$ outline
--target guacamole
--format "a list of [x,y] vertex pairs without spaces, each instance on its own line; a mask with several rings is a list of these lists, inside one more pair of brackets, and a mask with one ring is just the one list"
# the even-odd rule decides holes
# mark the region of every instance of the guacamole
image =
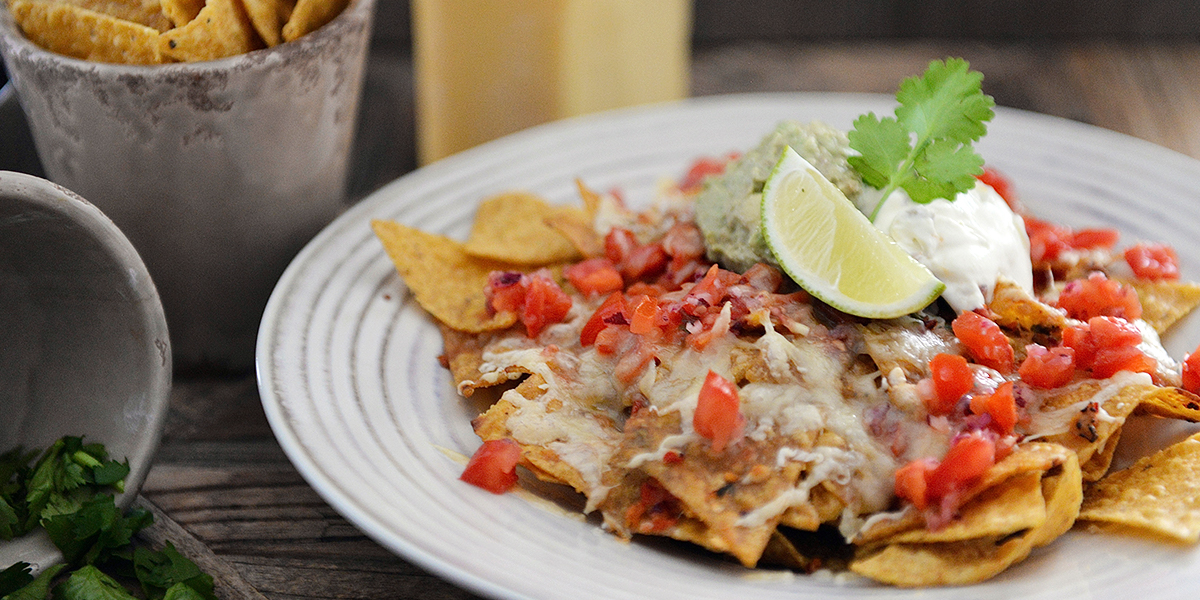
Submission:
[[709,258],[734,271],[741,272],[760,262],[778,266],[762,236],[760,228],[760,204],[763,185],[780,157],[785,146],[790,146],[818,170],[853,201],[863,189],[861,177],[848,165],[849,143],[844,132],[819,122],[803,124],[791,120],[781,123],[754,148],[728,166],[724,174],[709,178],[696,199],[695,219],[704,236]]

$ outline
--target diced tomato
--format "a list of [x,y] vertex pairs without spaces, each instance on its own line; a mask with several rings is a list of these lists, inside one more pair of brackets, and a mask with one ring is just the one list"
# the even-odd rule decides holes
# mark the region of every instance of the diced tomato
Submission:
[[623,331],[621,327],[617,326],[607,326],[598,333],[594,339],[594,345],[597,351],[603,355],[613,355],[619,351]]
[[1026,357],[1018,369],[1018,373],[1022,380],[1032,386],[1044,389],[1051,389],[1061,387],[1072,380],[1076,366],[1075,361],[1075,351],[1072,347],[1062,346],[1054,347],[1049,349],[1037,344],[1026,345]]
[[935,393],[934,398],[926,402],[928,413],[935,415],[947,415],[953,412],[959,400],[974,387],[974,378],[973,373],[964,357],[946,353],[938,353],[928,362]]
[[605,237],[604,244],[606,258],[615,265],[619,264],[625,260],[629,255],[639,244],[633,232],[623,228],[619,228],[613,227]]
[[685,193],[693,193],[699,191],[701,185],[706,177],[723,173],[728,163],[738,157],[739,153],[731,153],[722,158],[703,157],[696,160],[689,169],[682,181],[678,185],[679,189]]
[[968,487],[989,470],[995,464],[995,442],[987,436],[980,434],[964,435],[957,439],[935,469],[929,473],[927,480],[927,497],[931,500],[943,498],[953,492],[960,491]]
[[585,324],[581,331],[580,338],[581,345],[585,347],[590,346],[595,342],[599,333],[610,325],[628,325],[631,314],[625,298],[620,292],[615,292],[606,298]]
[[982,174],[978,175],[977,179],[993,188],[1006,202],[1014,212],[1019,212],[1019,205],[1011,183],[1005,176],[998,171],[992,168],[985,167]]
[[640,533],[660,533],[675,525],[682,514],[680,502],[655,479],[647,479],[640,487],[638,501],[630,506],[625,513],[626,524],[633,530]]
[[1068,241],[1071,232],[1066,228],[1058,226],[1046,221],[1023,215],[1026,231],[1030,241],[1030,253],[1032,261],[1035,265],[1045,261],[1052,261],[1058,258],[1062,252],[1070,248]]
[[681,222],[672,226],[664,235],[661,244],[664,251],[673,259],[697,259],[704,255],[705,249],[703,235],[698,227],[688,222]]
[[659,307],[656,300],[648,296],[643,296],[635,305],[630,323],[630,332],[639,335],[643,335],[651,332],[657,330],[657,318],[659,314]]
[[1163,244],[1138,244],[1127,248],[1124,252],[1124,257],[1137,278],[1148,280],[1177,280],[1180,276],[1177,254],[1171,246]]
[[519,444],[511,438],[502,438],[486,441],[478,448],[469,460],[460,477],[461,480],[496,494],[505,493],[515,485],[518,479],[516,468],[521,456],[521,449]]
[[1106,316],[1117,317],[1132,321],[1141,317],[1142,309],[1136,292],[1130,287],[1109,279],[1103,273],[1094,272],[1085,279],[1069,282],[1059,295],[1056,305],[1066,310],[1069,316],[1081,320],[1087,320],[1096,316]]
[[1018,412],[1013,393],[1013,384],[1010,380],[998,386],[992,394],[973,396],[970,405],[972,412],[976,414],[986,414],[991,417],[995,430],[1002,435],[1011,433],[1018,420]]
[[604,294],[624,289],[624,282],[619,272],[611,261],[606,258],[592,258],[566,267],[563,273],[566,279],[580,292],[584,294]]
[[711,441],[713,452],[721,453],[727,445],[740,437],[745,420],[740,411],[740,402],[737,388],[734,384],[720,375],[710,370],[700,390],[697,405],[693,419],[693,427],[698,434]]
[[519,272],[511,271],[496,271],[489,274],[486,290],[489,305],[495,312],[519,312],[523,306],[527,285],[527,279],[525,275]]
[[931,474],[937,466],[937,461],[930,459],[920,459],[911,461],[899,469],[895,475],[895,495],[899,498],[909,501],[919,510],[924,510],[928,505],[927,482]]
[[1076,366],[1081,369],[1089,369],[1096,378],[1107,378],[1122,370],[1137,372],[1154,373],[1157,368],[1157,361],[1144,353],[1137,347],[1142,340],[1140,331],[1132,324],[1121,318],[1097,316],[1089,319],[1087,323],[1070,327],[1063,330],[1063,345],[1074,349]]
[[668,257],[661,244],[653,243],[635,247],[626,258],[626,259],[617,265],[620,272],[629,281],[645,280],[658,276],[666,270],[668,263]]
[[1157,367],[1157,361],[1153,358],[1148,356],[1135,346],[1113,346],[1111,347],[1102,347],[1097,350],[1091,369],[1093,376],[1103,379],[1110,377],[1121,371],[1139,372],[1153,374]]
[[1142,335],[1139,329],[1127,320],[1123,319],[1104,316],[1098,316],[1088,319],[1089,332],[1098,348],[1111,347],[1136,346],[1142,342]]
[[1003,374],[1012,373],[1015,354],[1006,336],[995,322],[975,312],[967,311],[959,315],[952,323],[952,328],[956,336],[966,347],[976,362],[992,368]]
[[1119,233],[1116,229],[1108,228],[1088,228],[1071,231],[1068,241],[1069,246],[1075,249],[1090,249],[1111,248],[1116,245],[1119,238]]
[[1200,346],[1194,351],[1185,357],[1182,367],[1182,387],[1186,390],[1193,393],[1200,394]]
[[521,319],[526,328],[529,337],[537,337],[546,326],[562,321],[568,313],[572,305],[572,299],[548,276],[535,273],[529,277],[529,286],[525,295],[525,299],[521,312]]

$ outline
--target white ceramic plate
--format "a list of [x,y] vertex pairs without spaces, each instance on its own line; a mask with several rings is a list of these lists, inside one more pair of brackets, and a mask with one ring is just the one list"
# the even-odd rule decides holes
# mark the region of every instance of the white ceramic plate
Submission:
[[[891,112],[889,97],[850,95],[781,94],[715,97],[591,117],[535,128],[446,159],[393,182],[340,217],[305,248],[282,277],[265,312],[258,343],[258,376],[263,405],[279,442],[309,483],[336,509],[373,539],[400,555],[478,593],[499,598],[621,599],[912,597],[959,598],[964,589],[896,590],[854,579],[748,571],[728,561],[669,542],[622,543],[599,529],[596,522],[561,509],[576,504],[570,496],[543,489],[551,503],[516,494],[496,496],[457,481],[462,467],[445,450],[468,456],[479,444],[468,422],[481,408],[457,397],[437,358],[442,346],[436,327],[410,297],[369,227],[370,218],[386,218],[463,240],[479,199],[514,187],[532,191],[557,202],[576,202],[574,180],[578,176],[594,189],[622,188],[631,201],[648,200],[660,177],[680,177],[694,157],[750,148],[781,119],[820,120],[845,128],[863,111]],[[1012,177],[1025,202],[1046,219],[1077,226],[1118,226],[1125,242],[1143,239],[1167,241],[1179,249],[1187,278],[1200,280],[1200,247],[1193,232],[1200,221],[1200,163],[1148,143],[1073,122],[1011,110],[1000,110],[980,148],[987,161]],[[1200,591],[1200,550],[1074,531],[996,579],[969,590],[975,598],[1194,598]],[[1170,338],[1168,346],[1177,358],[1200,342],[1200,325],[1192,321]]]

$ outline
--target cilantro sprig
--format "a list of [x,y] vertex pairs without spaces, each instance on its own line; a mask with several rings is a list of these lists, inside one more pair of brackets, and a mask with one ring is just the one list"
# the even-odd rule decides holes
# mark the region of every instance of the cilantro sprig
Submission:
[[971,145],[986,134],[986,124],[994,115],[994,99],[981,91],[982,73],[970,70],[967,60],[951,58],[944,61],[932,60],[923,76],[906,78],[901,84],[896,95],[899,104],[893,117],[878,118],[873,112],[859,117],[848,134],[851,148],[858,152],[848,160],[869,185],[882,190],[882,197],[869,216],[873,222],[884,202],[895,189],[903,189],[915,203],[928,203],[938,198],[951,199],[974,186],[975,176],[982,174],[983,160]]
[[[29,563],[18,562],[0,571],[0,600],[136,600],[140,597],[152,600],[216,600],[212,578],[169,544],[160,551],[134,544],[134,534],[153,523],[153,515],[138,507],[123,515],[115,505],[113,493],[123,491],[129,464],[110,459],[102,444],[84,444],[81,437],[62,437],[43,452],[28,452],[19,448],[0,454],[0,540],[12,540],[41,526],[62,553],[65,563],[49,567],[34,577]],[[140,590],[141,596],[132,595],[129,589]]]

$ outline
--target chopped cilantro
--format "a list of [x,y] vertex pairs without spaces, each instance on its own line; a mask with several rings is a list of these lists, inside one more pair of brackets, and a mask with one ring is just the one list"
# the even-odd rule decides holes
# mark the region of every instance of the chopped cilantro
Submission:
[[932,61],[923,76],[904,79],[896,95],[899,104],[893,117],[878,118],[873,112],[859,117],[848,134],[850,147],[859,153],[848,160],[869,185],[884,190],[881,199],[870,214],[872,222],[886,198],[897,189],[903,189],[915,203],[928,203],[938,198],[951,199],[972,187],[976,176],[982,173],[983,161],[971,145],[986,133],[986,124],[994,115],[994,100],[981,91],[982,73],[971,71],[966,60],[952,58],[945,61]]
[[[42,526],[63,555],[65,563],[45,569],[35,578],[28,563],[19,562],[0,571],[0,600],[79,600],[216,600],[212,578],[169,544],[161,552],[135,544],[134,535],[154,522],[152,514],[136,508],[123,515],[115,505],[113,493],[124,491],[124,479],[129,473],[129,463],[111,460],[102,444],[84,444],[82,438],[69,436],[61,438],[43,452],[28,452],[19,448],[0,455],[0,541],[24,535]],[[130,582],[128,589],[121,581]]]

